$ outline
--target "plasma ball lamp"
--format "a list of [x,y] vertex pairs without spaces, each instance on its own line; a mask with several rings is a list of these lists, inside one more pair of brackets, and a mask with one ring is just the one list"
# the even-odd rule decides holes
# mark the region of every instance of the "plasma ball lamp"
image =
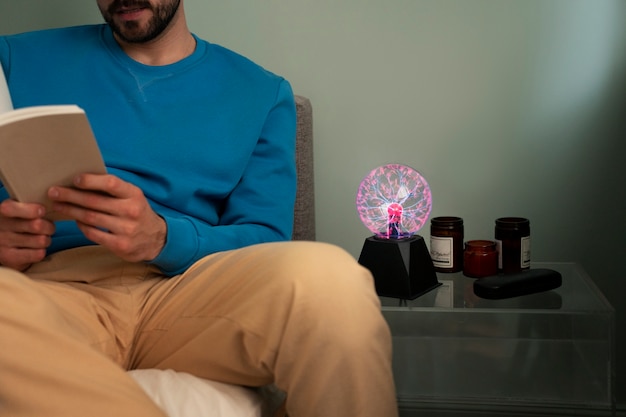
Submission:
[[410,167],[398,164],[389,164],[373,169],[362,181],[357,191],[356,205],[361,221],[374,235],[366,239],[358,262],[369,269],[373,274],[378,295],[404,299],[414,299],[441,285],[437,280],[435,271],[430,255],[423,238],[417,234],[427,221],[432,207],[432,197],[429,185],[422,175]]
[[357,209],[362,223],[375,235],[380,238],[402,238],[409,237],[417,233],[427,221],[432,205],[432,198],[430,189],[425,179],[415,170],[407,166],[396,164],[391,164],[375,168],[364,178],[359,187],[356,202]]

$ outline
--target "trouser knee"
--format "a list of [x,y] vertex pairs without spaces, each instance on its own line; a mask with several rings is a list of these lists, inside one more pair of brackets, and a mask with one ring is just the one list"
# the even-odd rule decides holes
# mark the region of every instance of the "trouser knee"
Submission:
[[293,308],[303,319],[309,321],[310,330],[317,332],[317,336],[331,339],[333,344],[360,343],[373,337],[379,337],[385,340],[388,336],[387,327],[380,312],[380,303],[375,291],[372,277],[369,271],[358,264],[354,258],[341,248],[328,244],[307,242],[307,243],[291,245],[284,255],[298,260],[281,272],[289,283],[284,285],[292,291]]

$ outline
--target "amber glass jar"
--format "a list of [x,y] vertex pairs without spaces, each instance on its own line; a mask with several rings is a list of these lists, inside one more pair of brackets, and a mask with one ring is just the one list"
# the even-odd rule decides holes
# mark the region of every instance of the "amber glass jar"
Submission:
[[458,272],[463,270],[463,248],[464,232],[463,219],[459,217],[444,216],[431,219],[430,242],[430,254],[436,271],[443,272]]
[[499,260],[498,261],[498,269],[505,273],[516,272],[530,268],[530,223],[528,219],[519,217],[505,217],[495,220],[495,239],[498,245]]
[[469,277],[479,278],[497,274],[498,264],[498,258],[497,245],[495,241],[485,240],[472,240],[465,243],[464,258],[464,263],[463,274]]

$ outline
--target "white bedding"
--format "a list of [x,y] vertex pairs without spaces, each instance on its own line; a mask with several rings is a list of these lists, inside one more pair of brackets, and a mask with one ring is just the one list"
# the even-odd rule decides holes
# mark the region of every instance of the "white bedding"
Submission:
[[201,379],[186,373],[167,370],[146,369],[129,371],[129,373],[142,387],[153,400],[158,405],[171,417],[262,417],[263,400],[261,396],[253,390],[242,387]]

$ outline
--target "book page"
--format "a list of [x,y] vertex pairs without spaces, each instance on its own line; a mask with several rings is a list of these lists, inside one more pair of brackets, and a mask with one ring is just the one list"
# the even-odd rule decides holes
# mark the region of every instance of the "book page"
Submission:
[[0,126],[5,124],[31,119],[38,116],[46,116],[66,114],[84,114],[84,111],[76,105],[43,105],[39,106],[36,106],[21,108],[4,113],[0,112]]
[[5,77],[4,70],[0,64],[0,114],[11,111],[13,108],[11,97]]

